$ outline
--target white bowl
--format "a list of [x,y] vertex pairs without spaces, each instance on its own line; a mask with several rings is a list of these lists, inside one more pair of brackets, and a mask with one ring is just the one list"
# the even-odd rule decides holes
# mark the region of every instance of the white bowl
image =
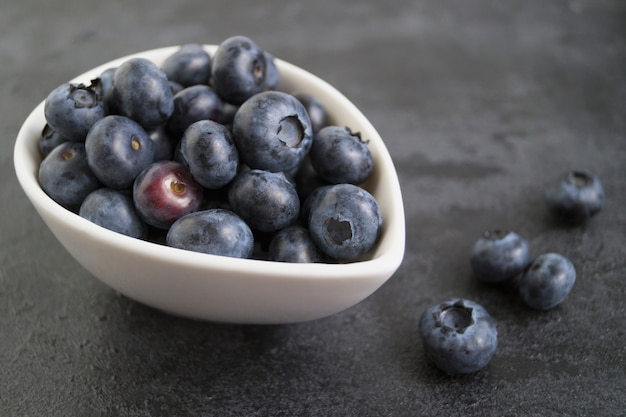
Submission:
[[[45,123],[44,102],[40,103],[27,118],[19,131],[14,150],[14,165],[20,185],[38,213],[58,240],[80,264],[107,285],[132,299],[172,314],[203,320],[236,323],[272,324],[307,321],[331,315],[355,305],[370,295],[392,276],[402,262],[405,246],[405,218],[399,181],[391,158],[380,136],[363,114],[344,96],[326,82],[292,64],[276,59],[282,79],[279,89],[290,92],[298,91],[313,94],[328,108],[334,124],[349,126],[354,131],[358,131],[367,139],[375,160],[375,171],[365,186],[376,198],[383,213],[384,225],[379,242],[367,260],[344,264],[295,264],[246,259],[238,259],[191,252],[136,239],[104,229],[67,210],[53,201],[39,186],[37,174],[41,159],[38,142]],[[130,57],[145,57],[159,64],[179,48],[175,46],[146,51],[120,58],[97,67],[75,78],[72,82],[88,82],[108,68],[117,66]],[[216,45],[205,45],[210,55],[215,51]]]

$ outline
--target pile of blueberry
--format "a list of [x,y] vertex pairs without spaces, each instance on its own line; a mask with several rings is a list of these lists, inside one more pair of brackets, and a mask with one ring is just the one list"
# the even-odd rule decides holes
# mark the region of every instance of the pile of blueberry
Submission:
[[[543,253],[532,259],[528,241],[513,231],[494,230],[485,233],[474,243],[469,260],[470,268],[474,277],[479,281],[490,284],[501,283],[514,283],[524,304],[531,308],[544,311],[554,308],[566,300],[576,280],[575,266],[567,257],[555,252]],[[419,332],[426,356],[440,369],[451,375],[472,373],[484,368],[489,362],[497,349],[498,335],[494,320],[484,308],[473,301],[457,298],[430,307],[422,314],[419,324]],[[573,225],[585,223],[603,208],[605,197],[603,188],[597,176],[585,171],[569,171],[544,190],[545,204],[557,220]]]
[[39,142],[43,157],[39,171],[40,186],[54,201],[98,225],[129,236],[194,251],[225,256],[291,262],[356,262],[371,251],[380,235],[383,220],[379,205],[373,196],[360,185],[372,174],[375,165],[366,140],[347,127],[332,125],[326,109],[317,98],[304,93],[279,91],[280,73],[273,56],[248,37],[236,36],[225,39],[211,56],[200,44],[184,44],[159,66],[146,58],[132,58],[103,72],[88,84],[64,83],[52,91],[45,100],[46,125]]

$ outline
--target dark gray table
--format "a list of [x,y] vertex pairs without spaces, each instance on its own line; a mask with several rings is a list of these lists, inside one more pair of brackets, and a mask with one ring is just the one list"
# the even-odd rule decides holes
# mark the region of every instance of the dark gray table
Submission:
[[[237,1],[210,3],[198,0],[162,1],[2,1],[0,7],[0,130],[2,140],[0,203],[0,416],[355,416],[486,415],[494,416],[625,415],[626,405],[625,352],[626,196],[626,4],[623,0],[505,1],[469,0],[368,1],[347,5],[321,0],[306,3]],[[53,238],[20,190],[12,166],[12,146],[20,124],[53,87],[94,66],[131,52],[187,42],[216,43],[235,33],[249,35],[274,55],[305,67],[338,87],[363,110],[383,136],[397,165],[405,198],[407,234],[405,261],[396,274],[376,293],[348,311],[314,322],[277,326],[242,326],[195,322],[169,316],[115,294],[78,265]],[[561,306],[544,314],[528,310],[510,289],[478,284],[469,273],[467,254],[481,232],[496,228],[515,230],[529,240],[534,254],[555,250],[571,258],[579,274],[571,297]],[[447,378],[425,360],[417,333],[417,320],[425,308],[450,296],[468,297],[484,305],[496,319],[500,337],[498,351],[489,366],[473,376]],[[607,196],[606,208],[585,227],[563,228],[551,221],[542,202],[542,188],[551,178],[571,168],[592,169],[603,181]]]

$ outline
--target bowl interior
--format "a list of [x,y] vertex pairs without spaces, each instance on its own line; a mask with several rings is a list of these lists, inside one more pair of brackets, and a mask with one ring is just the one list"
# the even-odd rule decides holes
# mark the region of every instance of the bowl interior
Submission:
[[[37,173],[41,159],[38,142],[45,123],[42,101],[29,115],[20,130],[14,148],[15,171],[21,186],[34,207],[55,236],[77,261],[103,282],[120,292],[136,300],[171,313],[199,319],[243,323],[279,323],[310,320],[330,315],[354,305],[368,296],[384,283],[398,268],[403,258],[405,241],[405,222],[401,192],[394,165],[381,137],[364,115],[344,96],[323,80],[296,66],[278,59],[276,63],[281,73],[280,91],[311,93],[326,106],[332,116],[332,123],[347,126],[360,133],[369,143],[375,162],[375,170],[364,186],[377,198],[383,214],[384,224],[379,241],[373,251],[362,261],[343,264],[292,264],[246,259],[238,259],[190,252],[128,237],[102,228],[63,208],[48,197],[38,184]],[[122,57],[99,66],[71,80],[75,82],[88,82],[108,68],[117,66],[129,58],[141,56],[159,64],[179,47],[166,47]],[[205,45],[211,55],[217,46]]]

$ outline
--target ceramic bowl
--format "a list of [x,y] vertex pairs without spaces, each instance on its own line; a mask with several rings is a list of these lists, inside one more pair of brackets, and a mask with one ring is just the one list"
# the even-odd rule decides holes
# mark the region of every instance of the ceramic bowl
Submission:
[[[312,93],[326,106],[335,124],[348,126],[368,140],[375,162],[374,173],[364,186],[375,196],[382,210],[384,224],[381,236],[375,248],[364,261],[341,264],[296,264],[249,259],[237,259],[182,250],[125,236],[100,227],[67,210],[48,197],[38,184],[37,173],[41,159],[38,142],[45,122],[43,101],[32,111],[21,127],[14,147],[14,164],[18,180],[29,200],[56,238],[75,259],[94,276],[118,292],[139,302],[172,314],[200,320],[235,323],[273,324],[308,321],[328,316],[349,308],[367,298],[391,277],[402,262],[405,246],[405,218],[399,181],[391,158],[382,139],[370,122],[344,95],[323,80],[300,68],[278,59],[276,63],[281,73],[280,91]],[[97,67],[70,81],[87,83],[108,68],[117,66],[130,57],[144,57],[159,64],[179,48],[175,46],[146,51],[120,58]],[[216,45],[205,45],[210,55],[215,51]]]

